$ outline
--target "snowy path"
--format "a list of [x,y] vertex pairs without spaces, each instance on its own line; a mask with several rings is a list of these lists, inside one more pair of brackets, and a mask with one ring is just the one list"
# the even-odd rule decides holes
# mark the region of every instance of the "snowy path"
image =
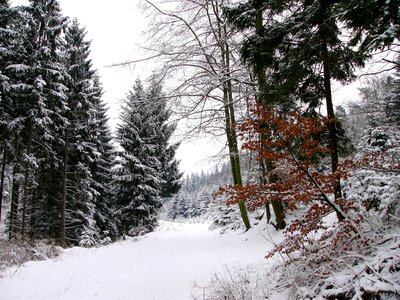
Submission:
[[263,257],[270,246],[266,240],[259,234],[255,233],[248,239],[246,235],[238,233],[220,234],[216,231],[209,231],[206,224],[183,224],[163,222],[158,230],[136,240],[130,240],[113,244],[105,247],[88,249],[80,248],[73,248],[65,251],[58,259],[36,262],[28,262],[15,272],[15,268],[8,269],[0,280],[0,300],[7,300],[21,299],[26,300],[49,300],[62,299],[69,300],[82,299],[86,300],[95,299],[111,300],[116,299],[145,300],[149,299],[172,300],[183,300],[192,299],[192,295],[202,295],[201,288],[193,288],[195,282],[199,287],[207,284],[215,272],[223,271],[227,267],[236,267],[252,264],[262,265],[264,261]]

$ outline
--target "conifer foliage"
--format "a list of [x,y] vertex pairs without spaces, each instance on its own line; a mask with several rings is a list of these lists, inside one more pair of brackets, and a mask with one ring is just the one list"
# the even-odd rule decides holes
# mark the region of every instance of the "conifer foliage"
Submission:
[[57,0],[31,0],[28,6],[10,7],[8,1],[0,1],[0,152],[1,172],[0,207],[6,207],[6,215],[0,211],[0,219],[8,225],[9,239],[51,239],[63,246],[74,245],[91,246],[117,238],[120,233],[133,233],[135,227],[143,226],[147,231],[154,228],[160,203],[160,196],[169,197],[180,189],[180,176],[175,154],[178,145],[170,145],[169,141],[175,129],[174,125],[167,123],[170,116],[166,102],[162,100],[161,87],[154,78],[149,88],[146,92],[139,81],[127,101],[126,111],[122,112],[122,123],[118,130],[118,141],[123,149],[118,158],[108,121],[100,80],[90,60],[90,43],[86,39],[86,33],[77,20],[70,20],[62,14]]
[[167,123],[169,115],[161,91],[161,86],[153,80],[146,91],[140,80],[137,80],[128,95],[122,108],[121,123],[117,129],[117,140],[123,149],[119,154],[119,161],[115,173],[115,181],[118,188],[116,192],[116,201],[117,209],[115,214],[119,222],[119,231],[130,235],[153,230],[157,221],[156,216],[161,205],[160,196],[167,196],[177,192],[180,186],[178,181],[180,177],[174,155],[177,145],[169,146],[168,142],[175,127]]

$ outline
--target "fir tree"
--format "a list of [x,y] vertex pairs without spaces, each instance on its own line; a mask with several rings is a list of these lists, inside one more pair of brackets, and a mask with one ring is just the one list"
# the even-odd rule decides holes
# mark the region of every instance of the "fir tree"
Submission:
[[162,179],[160,196],[164,198],[169,197],[178,192],[181,187],[180,178],[181,180],[182,174],[178,171],[179,163],[175,158],[175,153],[180,144],[174,144],[170,145],[171,138],[176,128],[176,124],[169,122],[171,114],[167,107],[167,103],[162,93],[162,87],[160,83],[158,83],[156,77],[152,77],[147,93],[148,101],[152,103],[153,107],[149,108],[153,111],[155,124],[154,125],[157,129],[158,127],[156,140],[158,141],[157,153],[156,154],[161,164],[159,171]]
[[400,126],[400,56],[398,56],[397,60],[398,64],[397,71],[395,75],[395,77],[393,81],[393,86],[391,92],[389,96],[387,108],[387,114],[389,118],[389,121],[399,126]]
[[19,187],[22,183],[21,168],[23,147],[22,146],[24,134],[25,120],[24,115],[26,114],[23,100],[18,95],[19,92],[28,87],[25,83],[25,78],[29,69],[25,63],[26,51],[25,47],[26,35],[24,30],[26,22],[26,18],[23,13],[23,9],[10,8],[9,1],[2,1],[0,5],[0,100],[0,140],[1,144],[0,148],[1,162],[1,192],[0,197],[2,200],[5,174],[7,165],[11,165],[14,178],[11,192],[13,201],[11,206],[11,210],[9,228],[10,237],[14,237],[14,232],[19,225],[17,223],[18,219],[17,212],[19,198]]
[[61,15],[61,10],[57,1],[36,1],[32,0],[29,7],[22,7],[20,12],[22,23],[19,27],[20,33],[23,37],[18,58],[14,63],[8,67],[14,74],[15,81],[11,88],[14,100],[18,108],[18,123],[22,126],[20,139],[16,148],[20,149],[18,159],[22,165],[24,177],[22,192],[22,200],[21,233],[24,238],[35,221],[31,216],[34,216],[40,201],[44,200],[44,194],[48,195],[47,199],[52,199],[55,195],[47,192],[58,190],[57,183],[54,179],[55,171],[60,164],[60,160],[54,148],[57,143],[57,134],[66,124],[66,120],[63,116],[66,98],[64,80],[65,72],[59,50],[62,42],[61,37],[62,32],[66,25],[66,18]]
[[119,165],[116,170],[115,179],[117,185],[116,200],[117,209],[116,216],[120,222],[119,227],[121,233],[128,234],[135,234],[137,229],[140,227],[147,231],[153,230],[157,222],[157,212],[161,205],[159,198],[161,188],[162,180],[159,175],[159,171],[161,167],[161,163],[157,155],[158,149],[158,145],[156,140],[158,136],[157,131],[160,129],[155,126],[154,112],[151,108],[152,102],[147,98],[141,81],[137,79],[132,91],[130,91],[122,108],[121,119],[121,123],[117,128],[117,140],[122,148],[120,155]]
[[67,19],[61,13],[60,6],[56,0],[31,0],[29,6],[10,8],[7,1],[0,1],[0,58],[0,129],[1,187],[3,187],[4,171],[8,166],[12,177],[12,186],[8,187],[11,201],[9,233],[10,238],[21,236],[26,239],[29,231],[31,238],[56,238],[64,246],[67,242],[76,244],[93,245],[107,237],[115,237],[116,227],[112,217],[113,190],[111,186],[112,176],[111,172],[114,156],[110,131],[107,125],[106,110],[101,100],[102,90],[96,73],[89,58],[90,52],[90,43],[85,40],[85,30],[81,28],[75,19],[67,29]]
[[101,239],[109,238],[114,239],[117,235],[117,230],[116,223],[112,216],[112,211],[114,207],[115,191],[113,184],[113,167],[115,163],[115,149],[113,145],[113,138],[108,123],[107,110],[104,103],[101,99],[102,95],[102,88],[98,79],[95,77],[93,88],[93,105],[96,113],[94,119],[94,133],[93,135],[96,155],[93,161],[90,165],[90,171],[92,176],[91,183],[91,188],[94,192],[94,197],[93,202],[95,206],[93,217],[100,232],[99,234]]
[[[85,234],[86,244],[95,243],[98,230],[92,218],[94,207],[94,193],[91,189],[91,171],[89,165],[95,158],[94,135],[96,128],[92,127],[96,113],[93,103],[93,82],[95,74],[89,57],[90,51],[90,42],[85,41],[85,30],[80,28],[76,18],[68,28],[65,35],[65,49],[64,53],[66,70],[68,76],[66,82],[68,89],[67,109],[64,116],[68,121],[67,125],[62,132],[60,137],[64,142],[61,150],[63,154],[61,210],[60,231],[61,243],[65,243],[65,235],[74,241],[80,241],[83,231],[90,231],[92,236],[91,243],[87,242],[87,234]],[[66,230],[67,225],[74,230]],[[70,213],[66,214],[67,209]]]

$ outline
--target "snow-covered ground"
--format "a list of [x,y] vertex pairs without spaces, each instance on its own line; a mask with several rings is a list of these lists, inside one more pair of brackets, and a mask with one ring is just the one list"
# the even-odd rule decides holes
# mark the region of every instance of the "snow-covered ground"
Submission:
[[210,231],[207,224],[174,223],[162,221],[159,228],[154,232],[142,237],[112,244],[104,247],[86,249],[77,247],[65,250],[58,259],[25,263],[21,268],[14,267],[6,270],[0,279],[0,300],[21,299],[25,300],[86,299],[100,299],[109,300],[116,299],[145,300],[149,299],[172,300],[203,299],[204,288],[216,274],[248,268],[259,270],[269,268],[264,258],[266,251],[272,247],[267,231],[255,228],[248,233],[236,232],[220,234],[218,230]]

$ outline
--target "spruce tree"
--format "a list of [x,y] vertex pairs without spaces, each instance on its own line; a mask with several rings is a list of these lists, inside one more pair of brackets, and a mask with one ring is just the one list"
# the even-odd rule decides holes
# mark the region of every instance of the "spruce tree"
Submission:
[[162,92],[162,85],[158,82],[156,77],[152,77],[147,92],[147,96],[148,100],[152,105],[151,109],[154,115],[155,127],[158,128],[157,133],[158,137],[156,139],[158,142],[157,152],[156,154],[159,160],[160,164],[159,172],[162,180],[160,196],[163,198],[167,198],[177,193],[181,187],[181,182],[180,182],[182,175],[179,171],[179,163],[175,158],[175,153],[180,144],[170,144],[171,137],[176,128],[176,123],[169,123],[171,114],[167,107],[167,103]]
[[23,132],[25,125],[25,118],[20,116],[26,115],[23,99],[17,96],[20,91],[27,87],[24,82],[30,67],[25,64],[26,51],[25,47],[26,35],[24,29],[26,25],[26,18],[23,13],[23,9],[10,8],[9,1],[1,1],[0,6],[0,102],[0,136],[1,176],[0,199],[2,199],[3,194],[5,171],[8,166],[12,167],[13,181],[11,194],[12,202],[10,214],[9,233],[11,238],[14,237],[18,226],[18,217],[19,187],[22,183],[21,169],[20,165],[22,162],[22,144],[24,135]]
[[[332,95],[332,79],[345,83],[354,79],[353,71],[355,66],[362,66],[368,55],[361,51],[355,51],[353,45],[341,38],[341,29],[335,15],[341,11],[337,3],[317,0],[313,1],[257,1],[249,0],[245,6],[238,6],[235,10],[226,9],[231,21],[241,28],[257,27],[256,33],[247,38],[243,44],[242,51],[243,59],[258,71],[260,63],[264,68],[263,74],[265,83],[260,94],[264,103],[268,103],[270,109],[277,105],[284,111],[303,103],[307,104],[311,113],[324,100],[327,110],[327,116],[330,121],[327,126],[329,138],[331,169],[332,173],[338,172],[339,156],[338,134]],[[335,187],[335,200],[341,199],[341,185],[338,177]],[[268,18],[265,24],[261,23],[264,9],[267,9]],[[249,10],[250,19],[242,17],[243,10]],[[344,216],[338,214],[338,219],[343,220]]]
[[92,100],[95,111],[94,121],[92,125],[94,129],[93,142],[96,154],[90,166],[90,171],[92,176],[91,181],[91,190],[94,192],[93,201],[95,208],[93,218],[99,230],[99,235],[101,239],[109,238],[114,239],[118,233],[116,223],[112,215],[114,207],[115,193],[115,188],[113,184],[113,167],[115,163],[115,149],[113,145],[113,138],[108,123],[107,110],[102,100],[102,88],[98,78],[95,77]]
[[[93,93],[92,89],[95,72],[92,68],[92,64],[89,58],[90,50],[90,42],[85,41],[85,30],[79,26],[78,22],[75,18],[68,28],[65,35],[64,62],[67,74],[66,85],[68,89],[67,96],[67,109],[64,115],[68,123],[61,133],[60,138],[63,142],[60,152],[63,158],[62,169],[61,218],[60,223],[60,242],[64,245],[66,236],[71,240],[80,242],[83,230],[90,231],[93,237],[96,231],[95,224],[90,218],[92,214],[94,193],[90,189],[91,175],[89,165],[94,159],[94,146],[92,142],[94,129],[90,125],[95,115],[95,110],[92,101]],[[88,240],[88,235],[84,233],[86,244],[94,243],[95,238]],[[66,231],[66,227],[74,228]]]
[[[65,87],[63,83],[65,75],[59,50],[61,45],[61,34],[66,24],[66,19],[61,15],[58,1],[46,1],[31,1],[29,6],[19,8],[19,20],[18,32],[21,37],[16,58],[6,69],[12,74],[13,84],[9,87],[16,110],[14,128],[19,127],[21,133],[15,136],[16,161],[21,165],[21,172],[23,173],[21,231],[22,237],[27,238],[28,229],[34,227],[35,220],[34,216],[40,203],[36,200],[43,201],[43,190],[58,190],[54,184],[53,176],[59,163],[59,159],[53,145],[57,143],[57,132],[65,125],[65,120],[62,116],[62,112],[65,108]],[[50,194],[48,199],[53,198]]]
[[119,155],[119,164],[116,169],[115,178],[116,188],[116,216],[119,222],[120,233],[129,234],[134,234],[153,230],[157,222],[157,214],[161,205],[160,196],[169,196],[177,192],[180,186],[179,181],[180,175],[177,169],[177,163],[174,157],[176,145],[169,145],[169,140],[174,130],[174,126],[168,125],[169,114],[161,92],[161,87],[156,81],[152,80],[149,89],[145,90],[140,80],[136,80],[132,91],[130,91],[122,108],[121,123],[117,128],[117,140],[123,149]]
[[20,237],[27,238],[28,232],[31,238],[51,238],[58,239],[61,245],[72,244],[92,245],[107,237],[114,237],[117,231],[112,216],[113,189],[111,188],[114,153],[104,105],[101,100],[102,92],[98,77],[89,58],[90,52],[90,43],[85,40],[85,32],[74,19],[67,30],[67,19],[62,14],[57,0],[31,0],[29,6],[10,8],[7,1],[0,1],[0,113],[0,129],[1,187],[4,177],[4,170],[8,167],[12,176],[12,187],[8,187],[11,201],[9,238]]
[[121,233],[133,235],[137,234],[136,230],[142,230],[149,231],[153,230],[157,222],[157,212],[161,205],[159,198],[162,181],[158,172],[161,166],[159,159],[156,155],[158,148],[155,140],[158,128],[154,126],[153,110],[149,106],[151,103],[147,97],[143,86],[140,80],[137,80],[132,91],[130,91],[124,104],[121,109],[121,123],[117,128],[117,141],[123,149],[119,154],[119,164],[116,169],[115,182],[117,184],[116,199],[117,210],[116,211],[116,216],[119,222],[119,229]]

